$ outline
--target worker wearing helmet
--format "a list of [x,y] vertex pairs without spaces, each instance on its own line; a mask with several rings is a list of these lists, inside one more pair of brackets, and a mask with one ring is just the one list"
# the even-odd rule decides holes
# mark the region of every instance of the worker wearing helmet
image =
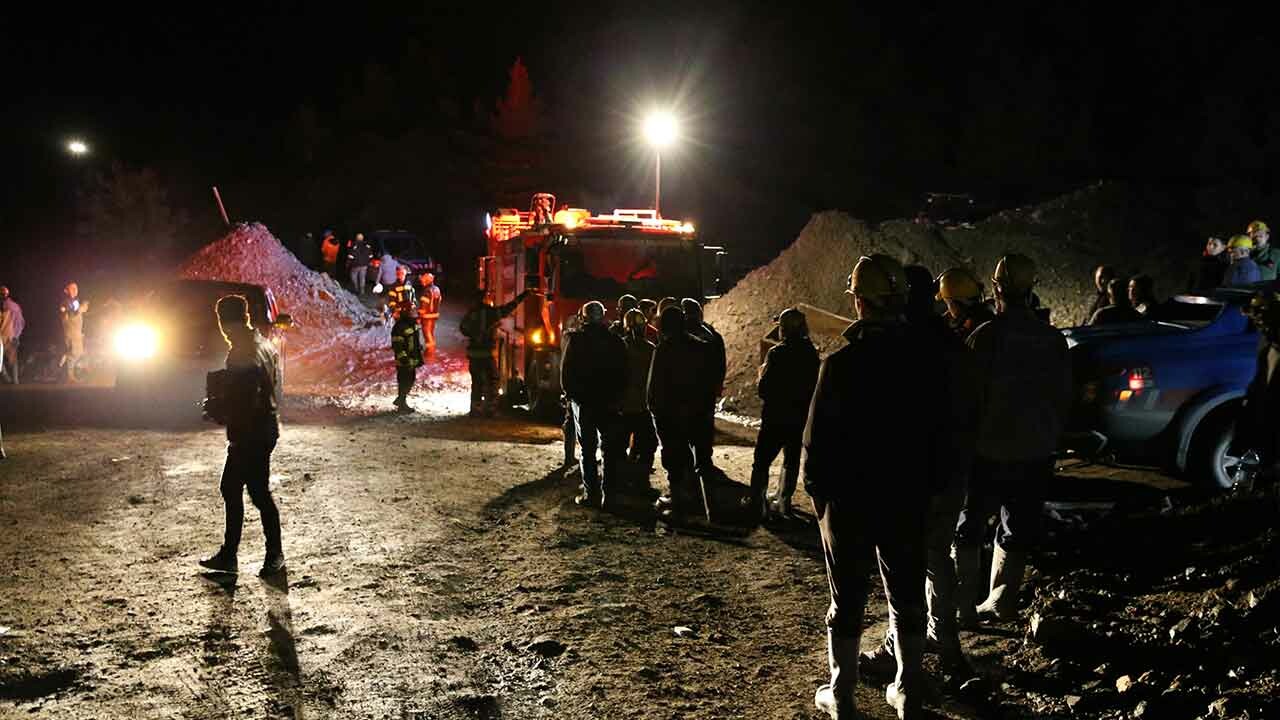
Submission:
[[804,484],[815,505],[832,598],[827,617],[830,682],[818,688],[814,704],[833,718],[855,717],[858,656],[870,574],[878,568],[884,583],[897,662],[895,681],[886,689],[886,699],[901,717],[917,717],[922,710],[922,659],[925,641],[925,518],[929,495],[937,486],[941,436],[949,414],[935,409],[946,393],[946,369],[935,340],[919,328],[906,324],[907,279],[900,264],[886,255],[860,258],[849,277],[849,290],[857,320],[843,332],[848,344],[822,362],[804,437]]
[[434,275],[430,272],[423,272],[420,276],[421,291],[418,297],[418,320],[422,330],[425,350],[428,355],[434,354],[436,346],[435,329],[439,316],[442,299],[442,294],[439,286],[434,283]]
[[654,417],[657,432],[661,442],[661,463],[667,474],[668,492],[655,503],[661,516],[667,522],[702,524],[705,520],[705,509],[695,468],[693,446],[704,404],[701,397],[705,392],[710,371],[706,344],[686,331],[686,316],[677,303],[668,303],[660,315],[661,338],[654,351],[646,392],[647,404]]
[[1228,252],[1230,256],[1230,264],[1224,286],[1231,287],[1246,287],[1262,281],[1262,272],[1252,257],[1254,246],[1252,239],[1246,235],[1236,235],[1228,242]]
[[477,290],[475,302],[462,319],[459,326],[460,333],[468,339],[466,351],[471,379],[471,392],[470,417],[491,417],[496,414],[498,403],[498,369],[494,352],[497,341],[497,331],[499,322],[515,310],[533,290],[526,289],[509,302],[499,306],[493,306],[484,290]]
[[627,333],[625,327],[625,317],[631,309],[639,309],[639,300],[634,295],[628,294],[624,294],[618,298],[616,309],[616,319],[609,325],[609,330],[619,337],[624,339]]
[[936,299],[944,304],[946,308],[945,316],[952,331],[962,340],[966,340],[970,334],[980,326],[994,317],[988,305],[984,302],[982,285],[974,274],[966,268],[956,267],[943,272],[938,278]]
[[626,381],[622,404],[622,449],[629,449],[628,457],[638,478],[643,475],[643,485],[648,486],[648,476],[652,471],[658,443],[653,417],[648,408],[646,396],[648,377],[655,345],[646,338],[648,325],[644,313],[638,309],[630,309],[623,318],[624,328],[623,341],[625,345],[627,358]]
[[1253,243],[1251,257],[1259,269],[1262,281],[1270,282],[1277,278],[1277,260],[1280,260],[1280,253],[1276,253],[1269,243],[1269,229],[1265,222],[1256,219],[1247,226],[1246,233]]
[[[606,324],[605,307],[597,301],[590,301],[583,306],[584,323],[582,328],[572,333],[561,362],[561,386],[572,405],[577,441],[581,451],[582,491],[575,501],[581,506],[599,508],[611,499],[620,486],[621,476],[619,472],[624,454],[620,443],[621,405],[627,377],[627,350],[622,340],[610,332]],[[603,452],[604,470],[602,479],[596,455],[597,447]]]
[[[992,279],[997,305],[997,317],[977,329],[967,340],[976,360],[978,393],[976,461],[956,535],[956,560],[959,579],[958,604],[962,622],[970,623],[977,619],[1002,621],[1016,618],[1017,598],[1028,553],[1039,543],[1039,520],[1043,496],[1052,473],[1052,457],[1064,425],[1071,398],[1071,369],[1065,339],[1060,332],[1037,317],[1029,302],[1039,273],[1032,259],[1012,253],[1000,259]],[[985,540],[988,517],[998,511],[999,517],[990,580],[981,601],[980,554]]]
[[759,371],[757,391],[763,402],[761,417],[762,423],[756,440],[750,485],[757,510],[762,517],[765,513],[770,467],[781,451],[783,455],[783,475],[773,505],[779,516],[790,516],[791,502],[799,479],[803,432],[818,373],[819,355],[810,339],[805,313],[795,308],[788,308],[777,317],[782,341],[770,349]]
[[392,319],[397,321],[408,314],[410,310],[416,310],[417,303],[415,290],[412,282],[408,280],[407,267],[401,265],[396,268],[395,283],[386,291],[387,303],[387,309]]

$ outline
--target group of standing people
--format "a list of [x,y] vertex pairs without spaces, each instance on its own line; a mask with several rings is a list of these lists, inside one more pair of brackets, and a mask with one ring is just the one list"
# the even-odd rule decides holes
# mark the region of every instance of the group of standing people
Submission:
[[[63,381],[73,383],[78,381],[78,368],[85,355],[84,317],[89,312],[90,302],[80,298],[78,284],[70,281],[64,288],[58,307],[62,346],[58,365],[61,371]],[[26,328],[25,316],[21,305],[13,299],[8,286],[0,286],[0,378],[11,384],[19,384],[22,365],[20,361],[21,338]]]

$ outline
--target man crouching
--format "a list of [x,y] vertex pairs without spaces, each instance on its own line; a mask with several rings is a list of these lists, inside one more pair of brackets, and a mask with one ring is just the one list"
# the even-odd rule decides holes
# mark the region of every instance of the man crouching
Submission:
[[238,572],[237,556],[244,515],[243,492],[246,486],[253,503],[260,513],[266,544],[266,555],[259,575],[266,576],[285,570],[285,560],[282,550],[279,514],[269,489],[270,457],[279,437],[278,411],[282,392],[282,373],[277,349],[251,325],[247,300],[238,294],[220,298],[215,307],[221,331],[229,346],[221,392],[206,398],[203,409],[206,417],[227,426],[227,456],[220,487],[225,507],[225,532],[223,546],[214,556],[199,561],[200,566],[229,574]]

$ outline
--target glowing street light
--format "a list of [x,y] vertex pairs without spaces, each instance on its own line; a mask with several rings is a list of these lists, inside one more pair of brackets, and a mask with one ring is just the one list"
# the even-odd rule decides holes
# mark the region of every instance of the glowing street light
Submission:
[[655,199],[654,204],[655,214],[660,218],[661,170],[661,154],[662,150],[672,145],[678,137],[678,124],[675,118],[670,112],[662,111],[653,111],[644,119],[643,130],[646,141],[655,151]]
[[75,156],[82,156],[88,154],[89,150],[89,146],[84,141],[77,139],[73,139],[68,142],[66,146],[68,152]]

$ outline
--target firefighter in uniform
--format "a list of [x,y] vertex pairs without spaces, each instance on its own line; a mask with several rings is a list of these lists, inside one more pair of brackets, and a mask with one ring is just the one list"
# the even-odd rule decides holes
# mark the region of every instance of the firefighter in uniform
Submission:
[[[620,444],[621,404],[626,378],[627,353],[623,341],[607,329],[604,304],[592,300],[583,306],[584,323],[582,328],[574,332],[563,357],[561,368],[561,386],[572,405],[577,439],[581,450],[582,490],[576,501],[580,506],[598,508],[618,489],[620,461],[625,453]],[[602,480],[596,454],[598,448],[604,452],[604,471]]]
[[783,453],[783,475],[773,507],[780,516],[788,516],[800,471],[802,436],[810,402],[817,379],[819,360],[817,351],[810,339],[804,312],[790,307],[778,316],[782,342],[770,349],[760,369],[757,391],[763,401],[762,422],[755,446],[751,480],[752,496],[761,516],[765,516],[770,467],[779,453]]
[[397,371],[397,396],[393,404],[402,412],[408,412],[412,410],[407,404],[407,396],[412,388],[416,375],[416,369],[421,363],[421,347],[416,338],[417,329],[415,316],[417,303],[413,286],[407,278],[407,268],[402,265],[396,268],[396,284],[386,291],[387,307],[393,322],[391,334],[392,351]]
[[646,392],[648,406],[653,415],[661,445],[661,462],[668,479],[668,493],[657,501],[657,508],[665,520],[691,520],[705,514],[699,482],[695,473],[692,443],[705,404],[701,399],[706,387],[708,351],[705,343],[685,331],[686,318],[679,305],[670,305],[660,315],[661,340],[654,352]]
[[434,274],[425,271],[420,277],[421,287],[421,293],[418,298],[418,320],[421,326],[426,354],[430,355],[434,353],[436,347],[435,330],[439,315],[442,298],[441,290],[434,282]]
[[857,320],[843,333],[849,344],[823,361],[805,432],[804,483],[815,505],[832,600],[827,615],[830,682],[817,689],[815,706],[837,720],[857,717],[854,689],[857,685],[859,646],[870,575],[878,566],[887,601],[897,669],[894,681],[886,690],[886,700],[902,719],[919,717],[922,710],[922,659],[925,641],[925,594],[926,564],[923,536],[929,494],[938,486],[937,469],[946,414],[936,410],[940,398],[946,398],[946,364],[937,352],[936,342],[904,321],[907,281],[901,265],[886,255],[860,258],[848,280]]
[[244,515],[243,494],[246,488],[253,503],[260,513],[266,544],[266,554],[259,574],[265,576],[280,572],[285,566],[278,509],[269,490],[270,457],[279,437],[278,413],[283,387],[280,359],[276,347],[255,330],[250,321],[248,303],[243,296],[232,295],[221,298],[215,305],[221,331],[229,346],[225,367],[229,378],[226,397],[205,399],[204,409],[206,416],[227,427],[227,456],[220,487],[225,509],[225,531],[223,545],[215,555],[198,561],[200,565],[211,570],[230,573],[238,572],[238,554]]
[[706,366],[709,370],[698,393],[701,400],[701,407],[698,420],[695,424],[693,442],[695,465],[704,482],[718,472],[714,465],[713,456],[714,427],[716,404],[722,392],[726,371],[726,351],[723,337],[709,324],[703,321],[702,306],[695,299],[685,298],[679,303],[685,315],[686,332],[703,342],[707,356]]
[[472,306],[464,316],[460,324],[460,331],[468,340],[466,351],[471,378],[471,404],[470,415],[491,417],[496,413],[498,404],[498,370],[494,353],[498,325],[502,319],[511,314],[534,290],[526,289],[509,302],[500,306],[494,306],[487,299],[484,290],[478,291],[476,304]]
[[[1071,370],[1065,338],[1054,328],[1037,317],[1029,302],[1038,277],[1035,262],[1020,254],[1009,254],[999,261],[992,279],[997,305],[997,317],[976,329],[966,342],[974,354],[977,389],[976,462],[956,534],[956,565],[959,578],[958,603],[961,623],[969,624],[978,619],[1004,621],[1016,618],[1017,595],[1022,581],[1027,554],[1039,540],[1041,504],[1053,470],[1052,457],[1065,421],[1071,398]],[[984,600],[975,608],[982,595],[980,552],[985,541],[988,516],[999,513],[990,578]]]
[[642,311],[633,308],[624,315],[625,334],[623,338],[627,354],[626,382],[622,407],[622,448],[631,450],[627,459],[643,472],[646,486],[648,475],[652,470],[658,443],[653,418],[646,401],[646,389],[655,345],[646,338],[647,321]]

